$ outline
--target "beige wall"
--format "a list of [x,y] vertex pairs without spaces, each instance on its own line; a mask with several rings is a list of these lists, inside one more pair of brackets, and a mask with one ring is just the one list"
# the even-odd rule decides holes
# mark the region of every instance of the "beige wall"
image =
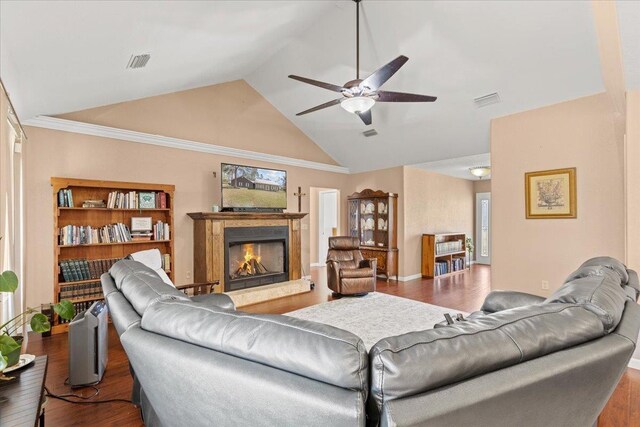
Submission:
[[[565,277],[587,258],[606,254],[623,260],[624,251],[623,151],[622,142],[616,139],[612,117],[612,105],[606,94],[599,94],[492,120],[491,126],[493,251],[492,256],[492,287],[496,289],[511,289],[545,295],[557,288]],[[525,220],[524,172],[565,167],[577,167],[577,219]],[[542,291],[541,280],[549,281],[551,291]]]
[[626,99],[627,105],[626,136],[626,165],[625,169],[626,173],[626,213],[627,233],[626,231],[627,255],[626,262],[630,268],[640,271],[640,215],[637,213],[640,212],[640,100],[640,90],[628,91]]
[[243,80],[236,81],[100,107],[61,115],[57,117],[71,120],[206,143],[324,163],[338,164],[248,84]]
[[456,232],[463,232],[468,235],[472,235],[474,219],[473,213],[475,196],[473,181],[443,175],[412,167],[404,167],[404,192],[405,196],[404,211],[404,243],[401,254],[404,276],[416,275],[421,273],[421,239],[423,233]]
[[[27,301],[32,305],[51,301],[53,297],[52,283],[53,243],[52,193],[49,181],[51,176],[172,184],[176,186],[174,212],[176,283],[188,283],[187,272],[192,271],[192,222],[186,213],[209,210],[214,203],[220,204],[220,162],[228,162],[286,169],[288,173],[288,207],[297,211],[297,199],[293,194],[299,185],[307,195],[311,186],[324,186],[341,189],[347,185],[349,175],[155,146],[39,128],[29,127],[27,133],[29,138],[25,148],[26,203]],[[64,115],[68,119],[227,146],[333,164],[331,159],[262,97],[243,81],[229,83],[150,98]],[[308,215],[302,222],[302,255],[304,272],[309,274],[310,220]],[[309,212],[309,195],[303,198],[302,211]],[[215,179],[212,172],[219,172]]]
[[473,183],[474,193],[492,192],[491,191],[491,180],[489,179],[483,179],[481,180],[476,180],[472,181]]

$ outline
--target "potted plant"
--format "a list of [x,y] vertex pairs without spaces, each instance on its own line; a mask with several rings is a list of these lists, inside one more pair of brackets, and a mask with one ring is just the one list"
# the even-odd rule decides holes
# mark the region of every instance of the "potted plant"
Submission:
[[[4,369],[19,362],[21,347],[21,338],[15,336],[23,327],[28,321],[32,330],[37,333],[41,333],[49,331],[51,327],[48,318],[37,309],[28,307],[25,311],[12,318],[0,326],[0,378],[3,377],[2,373]],[[9,270],[0,274],[0,293],[13,293],[18,287],[18,279],[15,273]],[[75,309],[72,303],[66,299],[52,306],[54,310],[61,318],[71,320],[75,314]]]
[[474,246],[473,241],[471,237],[467,237],[465,241],[465,246],[467,250],[469,255],[468,256],[467,268],[471,269],[470,268],[471,262],[473,258]]

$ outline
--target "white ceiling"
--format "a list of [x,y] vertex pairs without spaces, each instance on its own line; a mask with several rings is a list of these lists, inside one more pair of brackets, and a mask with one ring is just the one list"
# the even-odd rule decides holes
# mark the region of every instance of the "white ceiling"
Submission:
[[[338,106],[297,118],[295,113],[335,98],[336,94],[286,78],[291,73],[339,84],[355,78],[354,7],[351,1],[113,2],[14,2],[4,0],[0,2],[0,73],[23,120],[42,114],[56,114],[243,78],[336,160],[353,172],[474,155],[489,152],[489,122],[491,118],[604,91],[590,2],[471,2],[363,1],[361,19],[361,63],[363,76],[402,53],[411,59],[383,88],[439,96],[434,104],[377,104],[373,109],[373,126],[380,135],[365,139],[360,135],[366,126]],[[147,52],[153,56],[144,70],[124,70],[131,54]],[[497,91],[503,102],[477,110],[471,99]]]
[[[433,172],[458,178],[470,180],[478,180],[469,172],[469,168],[481,166],[490,166],[490,152],[482,154],[460,157],[429,162],[411,165],[411,166],[427,170]],[[482,179],[491,179],[490,175]]]
[[625,73],[625,82],[627,89],[631,89],[640,90],[640,2],[636,1],[619,1],[616,3],[618,15],[618,20],[621,36],[623,62]]
[[[10,90],[16,110],[24,121],[37,115],[52,115],[239,79],[262,63],[290,41],[302,30],[335,6],[331,2],[269,1],[189,1],[2,1],[0,5],[0,74]],[[145,70],[125,70],[131,54],[150,53],[151,58]]]

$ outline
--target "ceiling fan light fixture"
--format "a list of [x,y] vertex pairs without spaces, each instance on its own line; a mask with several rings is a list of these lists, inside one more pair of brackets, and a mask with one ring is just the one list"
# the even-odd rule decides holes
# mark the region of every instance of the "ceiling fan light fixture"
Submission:
[[369,97],[361,96],[355,96],[357,97],[346,98],[342,100],[340,104],[342,108],[351,113],[363,113],[371,109],[375,105],[375,100]]
[[488,176],[491,172],[491,167],[489,166],[476,166],[478,167],[473,167],[469,169],[469,172],[473,175],[481,179],[486,176]]

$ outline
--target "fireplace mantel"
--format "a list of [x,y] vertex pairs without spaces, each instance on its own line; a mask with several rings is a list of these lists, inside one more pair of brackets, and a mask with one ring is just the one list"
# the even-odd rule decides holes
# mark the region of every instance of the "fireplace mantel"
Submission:
[[251,220],[294,219],[301,219],[308,214],[304,213],[278,213],[246,212],[196,212],[186,214],[195,220],[228,220],[232,219]]
[[289,281],[294,281],[302,277],[301,255],[301,230],[300,221],[307,213],[266,213],[208,212],[187,213],[194,221],[194,281],[199,282],[210,282],[219,281],[219,285],[214,288],[216,292],[224,292],[226,279],[225,274],[225,228],[240,227],[257,227],[284,226],[288,227],[288,265]]

